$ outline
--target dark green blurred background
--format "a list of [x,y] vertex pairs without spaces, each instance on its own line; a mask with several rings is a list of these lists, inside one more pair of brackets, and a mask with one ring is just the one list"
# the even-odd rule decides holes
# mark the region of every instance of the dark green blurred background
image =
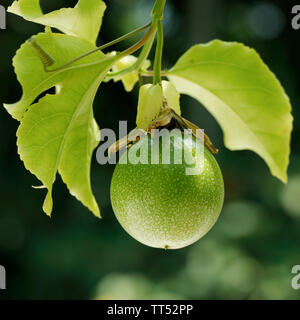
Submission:
[[[7,290],[0,290],[0,299],[83,299],[100,298],[145,299],[149,298],[166,299],[300,299],[300,290],[293,290],[291,286],[291,267],[300,263],[300,177],[299,112],[300,32],[291,28],[291,9],[294,3],[287,1],[189,0],[168,0],[165,15],[165,34],[164,67],[170,67],[191,45],[217,38],[229,41],[240,41],[256,49],[281,82],[291,99],[295,121],[292,142],[291,163],[289,169],[289,182],[286,186],[271,176],[263,160],[250,151],[232,152],[224,148],[220,128],[212,116],[198,103],[187,97],[182,97],[181,104],[183,115],[205,129],[220,151],[217,159],[223,171],[226,188],[226,196],[224,208],[216,225],[202,240],[192,246],[176,251],[164,251],[147,247],[132,239],[121,227],[114,216],[110,202],[109,186],[114,167],[110,165],[100,166],[93,157],[92,178],[93,188],[104,218],[98,220],[71,195],[58,177],[54,191],[54,213],[50,220],[41,210],[45,191],[31,189],[39,183],[24,167],[17,154],[15,133],[18,125],[1,106],[0,111],[0,201],[0,265],[5,265],[7,272]],[[16,50],[31,35],[43,30],[43,28],[8,13],[6,30],[0,30],[0,102],[13,103],[21,97],[21,89],[15,77],[11,62]],[[100,127],[118,129],[118,120],[130,120],[130,127],[134,127],[137,99],[137,87],[132,94],[125,94],[121,83],[109,83],[101,85],[94,105],[95,115]],[[106,0],[108,7],[104,20],[99,44],[107,42],[147,22],[154,0]],[[40,0],[45,13],[64,6],[73,6],[77,1]],[[129,46],[132,42],[128,40],[115,48],[119,50]],[[6,7],[13,2],[0,0],[1,4]]]

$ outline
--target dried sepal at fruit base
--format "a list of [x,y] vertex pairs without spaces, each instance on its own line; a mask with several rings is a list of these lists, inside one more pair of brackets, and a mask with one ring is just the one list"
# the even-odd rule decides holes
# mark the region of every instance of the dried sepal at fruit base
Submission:
[[218,154],[219,150],[215,148],[209,137],[197,126],[191,122],[177,114],[172,108],[166,106],[160,114],[158,118],[153,121],[150,125],[147,132],[150,133],[154,130],[159,128],[168,127],[173,120],[174,124],[173,126],[178,128],[182,130],[182,131],[187,130],[191,130],[192,134],[196,139],[200,141],[204,141],[204,145],[214,154]]
[[173,109],[166,105],[166,100],[164,100],[164,106],[158,117],[153,120],[146,131],[142,129],[136,128],[131,131],[128,135],[117,141],[112,145],[110,147],[108,151],[109,157],[113,153],[117,152],[125,147],[127,148],[131,147],[133,143],[137,142],[144,135],[150,134],[153,138],[157,129],[167,128],[170,129],[178,128],[183,131],[186,130],[190,130],[192,135],[201,142],[204,142],[204,145],[209,149],[211,153],[216,154],[220,151],[215,148],[209,137],[204,133],[204,131],[194,124],[177,114]]

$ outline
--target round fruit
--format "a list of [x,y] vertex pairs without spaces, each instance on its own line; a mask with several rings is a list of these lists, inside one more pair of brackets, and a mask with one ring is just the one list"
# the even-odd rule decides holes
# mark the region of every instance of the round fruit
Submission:
[[[181,131],[171,135],[166,131],[161,138],[152,138],[148,135],[144,137],[134,144],[121,158],[115,169],[111,184],[111,199],[114,212],[119,222],[128,233],[137,240],[146,245],[153,247],[169,249],[181,248],[191,244],[198,240],[208,232],[215,223],[220,213],[223,204],[224,194],[224,185],[221,171],[213,155],[199,142],[190,136],[183,135]],[[168,157],[164,157],[169,149],[170,158],[169,164],[165,164]],[[184,160],[178,165],[178,155],[184,155]],[[192,174],[187,169],[198,170],[196,174]],[[157,160],[158,164],[153,164],[153,159]],[[138,162],[131,159],[140,159],[139,163],[134,163]],[[194,159],[194,164],[190,161]]]

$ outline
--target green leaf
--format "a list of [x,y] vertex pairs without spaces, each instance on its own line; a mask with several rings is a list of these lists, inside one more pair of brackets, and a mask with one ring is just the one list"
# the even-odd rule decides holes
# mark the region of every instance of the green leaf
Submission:
[[231,150],[249,149],[255,152],[263,158],[268,165],[272,174],[284,182],[287,182],[287,169],[289,160],[292,125],[291,107],[289,99],[276,77],[263,62],[256,51],[238,43],[215,40],[207,44],[194,46],[183,55],[172,69],[168,72],[168,76],[179,92],[190,95],[202,103],[212,114],[223,129],[225,144]]
[[157,117],[161,110],[163,106],[164,97],[167,101],[168,106],[174,109],[179,115],[181,114],[179,102],[179,94],[175,88],[170,82],[166,81],[162,81],[162,84],[152,85],[154,84],[146,84],[140,87],[139,96],[137,116],[136,123],[138,128],[145,130],[147,130],[151,122]]
[[[22,99],[17,104],[5,106],[10,113],[21,122],[17,132],[17,139],[18,151],[27,169],[31,171],[43,184],[48,190],[43,209],[50,216],[52,209],[52,187],[58,171],[72,194],[93,212],[96,216],[100,217],[99,209],[92,192],[90,180],[90,170],[92,154],[100,139],[100,133],[93,116],[92,104],[99,85],[117,58],[105,56],[102,52],[97,52],[75,63],[63,70],[53,73],[46,73],[40,59],[27,41],[20,49],[14,59],[15,71],[23,89]],[[57,67],[74,58],[94,48],[90,42],[72,36],[48,32],[39,34],[35,38],[36,42],[48,53],[55,58],[56,62],[53,68]],[[55,94],[47,94],[32,105],[33,101],[43,92],[53,86],[57,89]]]
[[95,45],[102,22],[102,20],[106,6],[104,2],[100,0],[79,0],[77,4],[74,8],[65,8],[45,14],[44,15],[40,7],[39,0],[17,0],[8,8],[8,12],[10,12],[23,17],[24,19],[47,26],[53,27],[67,34],[79,37],[89,41]]

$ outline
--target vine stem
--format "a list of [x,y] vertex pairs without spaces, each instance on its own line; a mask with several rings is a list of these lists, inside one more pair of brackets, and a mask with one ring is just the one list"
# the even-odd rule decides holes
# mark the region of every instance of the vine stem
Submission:
[[166,0],[156,0],[156,1],[153,7],[151,15],[152,21],[158,21],[162,20],[163,16],[164,9],[166,2]]
[[[151,14],[152,23],[152,27],[156,29],[159,33],[158,37],[158,41],[160,44],[157,51],[157,56],[156,61],[158,69],[161,69],[162,50],[163,46],[163,33],[161,21],[163,18],[163,13],[166,2],[166,0],[156,0],[153,8]],[[155,36],[156,31],[144,46],[139,56],[137,61],[132,65],[125,69],[121,70],[117,72],[111,72],[107,74],[106,79],[110,79],[117,76],[123,76],[134,71],[140,71],[141,68],[144,62],[147,58],[152,48]],[[158,77],[158,70],[157,75]],[[141,72],[142,73],[145,71]]]

